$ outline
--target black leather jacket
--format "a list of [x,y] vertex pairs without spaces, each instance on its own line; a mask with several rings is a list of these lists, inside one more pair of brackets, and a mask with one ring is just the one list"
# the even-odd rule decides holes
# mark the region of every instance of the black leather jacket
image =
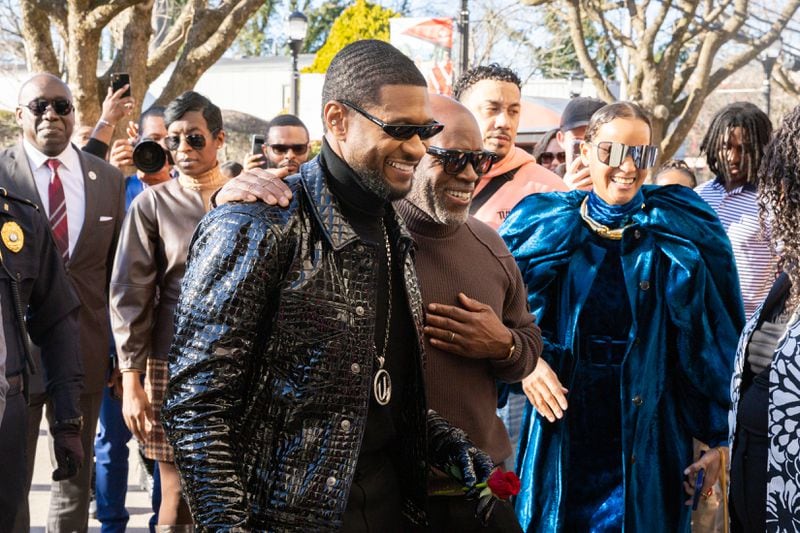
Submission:
[[[344,219],[326,184],[322,171],[316,159],[302,167],[302,175],[286,180],[295,195],[288,209],[256,204],[231,204],[215,209],[202,220],[193,241],[176,316],[176,334],[169,358],[171,379],[162,417],[194,518],[201,529],[222,530],[239,527],[258,530],[336,530],[341,524],[364,431],[372,383],[376,290],[374,267],[378,254],[376,246],[362,241]],[[422,368],[424,355],[421,343],[423,313],[412,257],[412,240],[397,215],[387,229],[402,258],[406,293],[418,335],[407,342],[418,361],[405,397],[396,399],[403,405],[399,466],[406,518],[423,523],[427,466],[426,415]]]

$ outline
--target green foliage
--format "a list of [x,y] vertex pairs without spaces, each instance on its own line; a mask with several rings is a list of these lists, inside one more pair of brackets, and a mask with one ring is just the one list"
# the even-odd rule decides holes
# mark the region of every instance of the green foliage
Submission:
[[[543,46],[535,47],[534,60],[537,65],[537,70],[544,78],[564,78],[582,71],[566,22],[567,14],[555,4],[549,4],[543,7],[542,28],[550,38]],[[614,76],[615,68],[615,52],[588,19],[583,19],[583,28],[585,39],[589,52],[602,75],[608,78]]]
[[315,53],[323,46],[327,39],[336,20],[350,3],[349,0],[327,0],[318,7],[305,12],[308,18],[308,29],[303,51],[305,53]]
[[389,20],[400,15],[393,11],[363,0],[357,0],[354,4],[344,10],[334,23],[325,44],[319,49],[311,66],[303,72],[321,73],[325,72],[334,56],[347,45],[361,39],[376,39],[388,41],[390,36]]
[[273,44],[267,29],[275,10],[276,0],[267,0],[248,21],[239,34],[233,44],[233,47],[239,55],[255,57],[269,55]]

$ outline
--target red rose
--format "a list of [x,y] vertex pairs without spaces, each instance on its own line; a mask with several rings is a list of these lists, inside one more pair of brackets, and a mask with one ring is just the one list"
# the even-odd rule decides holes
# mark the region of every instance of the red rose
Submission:
[[505,472],[499,469],[495,469],[491,474],[486,483],[492,494],[497,498],[506,501],[509,497],[517,495],[520,491],[520,480],[514,472]]

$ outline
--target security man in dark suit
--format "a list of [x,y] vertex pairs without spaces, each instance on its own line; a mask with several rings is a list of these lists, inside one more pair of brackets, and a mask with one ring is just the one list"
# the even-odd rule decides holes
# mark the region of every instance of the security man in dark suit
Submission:
[[[7,192],[10,178],[0,170],[0,303],[7,353],[5,376],[9,384],[5,410],[0,429],[0,532],[11,531],[16,514],[25,501],[27,469],[27,409],[25,388],[30,374],[42,372],[48,394],[52,398],[56,423],[51,428],[58,467],[52,474],[55,481],[75,476],[83,463],[84,455],[79,434],[82,422],[79,402],[84,376],[79,349],[78,312],[80,303],[72,288],[46,222],[39,213],[36,204]],[[41,350],[42,368],[36,368],[28,346],[28,336]]]

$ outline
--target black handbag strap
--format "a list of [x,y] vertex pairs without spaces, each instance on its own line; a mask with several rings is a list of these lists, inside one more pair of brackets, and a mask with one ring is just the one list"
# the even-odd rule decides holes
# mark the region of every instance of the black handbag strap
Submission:
[[479,193],[474,196],[470,208],[470,214],[473,215],[505,184],[513,179],[514,176],[520,167],[517,167],[503,174],[494,177],[489,182]]

